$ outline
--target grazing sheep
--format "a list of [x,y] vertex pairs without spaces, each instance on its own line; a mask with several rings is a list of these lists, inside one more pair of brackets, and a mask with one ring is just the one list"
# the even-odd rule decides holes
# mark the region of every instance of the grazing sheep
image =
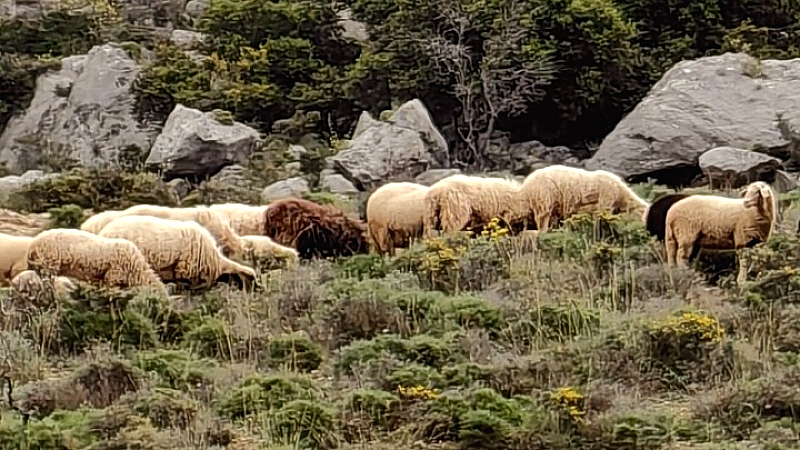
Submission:
[[[691,257],[697,253],[700,248],[737,250],[765,242],[769,239],[775,224],[777,208],[777,198],[768,184],[758,181],[751,184],[747,187],[743,198],[731,198],[708,195],[693,195],[678,201],[667,211],[666,218],[665,244],[669,265],[687,265]],[[736,281],[743,282],[747,271],[739,259],[739,274]]]
[[471,176],[458,174],[442,179],[430,187],[425,197],[426,212],[424,226],[424,235],[428,237],[432,236],[434,230],[449,232],[463,231],[469,226],[478,227],[483,226],[496,217],[507,224],[511,223],[512,214],[511,209],[512,203],[520,188],[520,184],[516,180],[509,179]]
[[527,227],[531,221],[538,230],[543,232],[556,227],[564,220],[598,203],[600,199],[600,193],[598,185],[593,177],[587,176],[588,171],[581,169],[557,165],[536,170],[525,178],[514,201],[514,222],[523,221]]
[[56,299],[60,298],[67,295],[77,287],[73,281],[66,277],[57,277],[49,283],[44,279],[40,277],[36,271],[30,270],[24,270],[14,277],[11,281],[11,298],[15,300],[41,306],[50,304]]
[[127,216],[149,216],[180,221],[193,221],[208,229],[219,245],[222,252],[225,256],[240,255],[244,250],[240,237],[236,234],[220,213],[203,206],[180,208],[174,208],[152,205],[136,205],[122,211],[116,218]]
[[124,211],[112,210],[104,211],[93,215],[87,219],[81,224],[80,229],[89,232],[96,234],[100,232],[105,225],[116,218],[124,215]]
[[582,169],[558,165],[554,165],[534,171],[523,182],[516,200],[516,206],[514,210],[517,214],[515,221],[521,220],[528,221],[532,218],[538,229],[542,231],[558,226],[560,222],[578,213],[586,212],[593,213],[602,210],[607,210],[613,213],[643,212],[649,205],[646,201],[637,196],[621,178],[607,171],[589,171]]
[[228,203],[226,204],[217,204],[209,206],[210,209],[219,213],[227,220],[230,226],[237,235],[242,236],[248,235],[253,236],[263,234],[264,222],[264,213],[267,206],[265,205],[255,206],[243,204]]
[[651,235],[655,236],[659,241],[663,241],[665,237],[666,216],[669,209],[677,202],[692,195],[689,193],[673,193],[662,196],[653,202],[644,212],[642,216],[642,221],[646,223],[646,228]]
[[395,182],[386,184],[375,190],[368,199],[366,206],[366,215],[368,224],[369,234],[373,248],[380,254],[394,254],[395,248],[408,246],[412,240],[422,236],[426,211],[425,195],[429,191],[428,187],[416,183],[406,182]]
[[103,228],[99,236],[109,238],[124,239],[131,242],[137,246],[149,264],[160,276],[162,280],[186,283],[192,288],[210,288],[221,276],[226,275],[251,283],[255,281],[256,274],[253,269],[231,260],[221,254],[213,237],[207,229],[195,222],[166,219],[150,216],[127,216],[115,219]]
[[127,240],[102,237],[83,230],[69,229],[52,229],[43,232],[36,236],[31,243],[27,254],[28,268],[37,271],[41,277],[52,277],[63,276],[91,283],[100,283],[121,288],[148,287],[167,298],[168,292],[156,273],[152,270],[144,256],[134,244]]
[[267,236],[261,236],[249,235],[247,236],[241,236],[245,248],[244,255],[245,259],[252,261],[261,261],[267,258],[274,258],[278,260],[286,260],[292,265],[299,263],[299,253],[293,248],[281,245],[277,243]]
[[332,206],[318,204],[304,199],[294,198],[286,198],[271,203],[265,212],[265,235],[282,245],[296,248],[301,259],[321,258],[337,256],[349,256],[368,251],[366,226],[363,221],[351,218]]
[[594,210],[606,209],[615,214],[624,213],[639,213],[640,216],[649,206],[649,203],[637,195],[623,179],[615,174],[602,170],[594,171],[583,171],[588,174],[592,174],[598,185],[599,195],[598,203]]
[[28,236],[17,236],[5,234],[0,234],[0,283],[6,285],[18,274],[27,269],[27,251],[34,237]]

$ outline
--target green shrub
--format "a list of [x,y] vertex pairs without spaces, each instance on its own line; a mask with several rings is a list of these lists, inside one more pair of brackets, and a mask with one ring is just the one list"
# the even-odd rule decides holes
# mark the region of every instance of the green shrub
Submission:
[[153,425],[158,428],[173,428],[186,429],[191,425],[197,414],[199,406],[196,401],[183,392],[169,389],[156,389],[146,395],[142,396],[135,401],[133,408],[138,414],[148,418]]
[[319,389],[311,379],[300,376],[278,375],[267,376],[261,375],[253,375],[241,381],[220,400],[219,412],[222,416],[232,419],[241,419],[249,415],[262,413],[267,414],[272,414],[278,409],[294,400],[315,400],[319,394]]
[[10,209],[34,212],[42,212],[68,204],[73,204],[85,209],[91,208],[95,210],[122,209],[138,204],[149,204],[175,206],[176,200],[169,187],[154,174],[146,173],[132,174],[109,169],[74,169],[56,177],[39,180],[28,185],[22,190],[13,194],[7,202]]
[[362,390],[351,391],[343,401],[343,409],[353,415],[367,419],[371,424],[380,428],[386,429],[392,420],[391,415],[396,412],[400,404],[400,398],[396,395],[390,392],[375,390]]
[[48,211],[51,217],[50,222],[50,228],[80,228],[80,226],[83,221],[83,210],[79,205],[69,204],[56,208],[52,208]]
[[187,391],[212,383],[209,379],[208,370],[218,365],[212,360],[196,358],[184,350],[172,350],[161,349],[157,350],[137,352],[134,361],[136,366],[146,372],[156,374],[159,380],[158,385],[178,390]]
[[328,406],[317,401],[305,399],[298,399],[290,401],[275,411],[270,423],[274,438],[278,438],[280,442],[291,442],[307,448],[330,448],[336,439],[335,431],[335,411]]
[[214,317],[206,317],[202,318],[198,324],[185,334],[182,344],[201,355],[211,357],[223,357],[231,354],[231,331],[228,323]]
[[318,369],[322,361],[322,350],[319,345],[312,341],[307,333],[303,331],[299,331],[290,334],[277,336],[271,339],[268,345],[268,349],[270,357],[270,361],[272,365],[288,366],[292,370],[297,370],[305,372],[309,372]]

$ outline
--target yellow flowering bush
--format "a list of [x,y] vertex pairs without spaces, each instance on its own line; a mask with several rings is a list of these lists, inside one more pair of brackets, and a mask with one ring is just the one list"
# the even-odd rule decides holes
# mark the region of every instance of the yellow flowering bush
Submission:
[[551,394],[551,402],[557,407],[564,411],[572,421],[579,421],[585,414],[584,406],[585,404],[585,396],[578,389],[571,387],[563,387],[558,389]]
[[422,386],[405,387],[400,384],[397,388],[398,393],[405,398],[415,399],[434,400],[440,396],[435,391]]
[[682,343],[688,345],[704,342],[720,342],[724,336],[724,330],[716,319],[703,313],[693,312],[683,312],[662,321],[657,321],[649,326],[648,333],[653,338],[674,340]]
[[644,329],[646,360],[650,366],[650,370],[656,371],[665,382],[682,385],[693,380],[700,380],[719,372],[718,364],[730,364],[727,357],[729,345],[724,345],[725,331],[717,319],[701,312],[683,311],[665,319],[655,321],[646,325]]
[[496,217],[491,219],[491,220],[481,232],[481,236],[488,239],[496,242],[501,238],[507,236],[509,233],[509,229],[504,227],[500,225],[500,219]]

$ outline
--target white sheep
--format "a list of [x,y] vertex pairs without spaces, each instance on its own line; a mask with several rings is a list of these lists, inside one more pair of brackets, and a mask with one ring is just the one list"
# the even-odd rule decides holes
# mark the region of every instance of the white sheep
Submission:
[[251,268],[233,261],[221,254],[213,237],[207,229],[193,221],[180,221],[149,216],[126,216],[115,219],[104,227],[99,236],[108,238],[125,239],[136,245],[142,253],[149,264],[160,276],[162,280],[188,283],[192,289],[211,287],[222,275],[237,276],[246,281],[253,282],[256,277],[255,271]]
[[45,279],[41,278],[37,272],[32,270],[24,270],[15,276],[11,281],[11,298],[15,300],[36,305],[47,305],[58,299],[67,295],[71,292],[76,289],[77,285],[69,278],[60,276],[53,279],[48,283]]
[[6,234],[0,234],[0,283],[6,285],[18,274],[27,269],[27,252],[31,242],[33,241],[33,237],[27,236],[17,236]]
[[113,239],[99,236],[86,231],[73,229],[51,229],[38,234],[30,244],[27,254],[28,267],[38,272],[40,276],[53,278],[63,276],[90,283],[96,283],[123,288],[146,287],[167,298],[168,294],[166,288],[137,247],[129,241],[122,239]]
[[424,226],[424,237],[432,237],[434,230],[449,232],[464,231],[469,225],[476,226],[484,226],[496,217],[509,224],[511,219],[515,215],[511,209],[514,205],[513,200],[520,188],[520,184],[516,180],[500,178],[472,176],[457,174],[443,179],[433,184],[425,194],[426,212]]
[[296,249],[278,244],[270,238],[266,236],[254,235],[240,236],[244,244],[244,258],[250,261],[261,261],[265,259],[274,258],[280,261],[287,261],[291,265],[295,265],[299,263],[299,253]]
[[108,210],[93,215],[88,218],[81,224],[80,229],[89,232],[96,234],[100,232],[104,226],[112,220],[123,215],[124,211],[114,210]]
[[426,207],[425,196],[430,188],[416,183],[406,182],[392,182],[384,185],[374,191],[368,199],[366,206],[366,215],[371,244],[376,252],[382,254],[388,253],[393,255],[395,248],[408,246],[413,240],[422,236],[426,213]]
[[544,231],[557,226],[562,221],[577,213],[607,210],[613,213],[628,212],[637,212],[639,217],[649,204],[637,196],[621,178],[609,172],[600,170],[592,171],[560,165],[554,165],[533,171],[524,181],[515,199],[516,206],[514,210],[517,214],[514,221],[533,219],[538,230]]
[[[747,186],[743,198],[731,198],[708,195],[693,195],[675,202],[666,213],[665,242],[668,264],[686,266],[689,261],[701,248],[738,250],[743,248],[750,247],[768,240],[775,226],[777,207],[777,198],[770,186],[764,182],[758,181]],[[738,283],[744,282],[746,275],[746,270],[739,257],[739,266]]]
[[264,215],[267,205],[254,206],[250,205],[233,203],[228,203],[224,204],[209,205],[210,209],[219,213],[225,218],[235,233],[241,236],[252,236],[263,235],[265,219]]
[[120,212],[114,219],[129,216],[149,216],[180,221],[193,221],[208,229],[218,244],[223,254],[227,256],[243,254],[244,248],[240,238],[220,213],[209,208],[200,206],[195,207],[175,208],[153,205],[136,205]]

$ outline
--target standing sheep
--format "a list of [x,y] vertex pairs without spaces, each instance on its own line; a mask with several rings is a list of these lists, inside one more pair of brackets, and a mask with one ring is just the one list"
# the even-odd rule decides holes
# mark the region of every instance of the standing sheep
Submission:
[[82,230],[68,229],[52,229],[43,232],[36,236],[31,243],[27,255],[28,267],[38,272],[40,276],[53,278],[59,276],[63,276],[91,283],[97,283],[124,288],[141,287],[150,287],[165,298],[169,297],[166,288],[137,247],[127,240],[102,237]]
[[122,211],[115,218],[127,216],[148,216],[181,221],[193,221],[208,229],[219,245],[223,254],[226,256],[243,254],[244,248],[240,238],[227,223],[221,214],[206,207],[196,206],[198,207],[174,208],[152,205],[136,205]]
[[[747,187],[743,198],[731,198],[708,195],[693,195],[678,201],[669,209],[666,215],[665,245],[669,265],[687,265],[691,257],[697,253],[700,248],[737,250],[765,242],[769,239],[775,224],[777,208],[777,199],[772,189],[766,183],[759,181],[751,184]],[[743,282],[746,276],[746,269],[739,259],[739,274],[736,281]]]
[[520,188],[520,184],[514,180],[508,179],[471,176],[458,174],[442,179],[431,186],[425,196],[425,204],[426,212],[424,226],[424,235],[428,237],[432,236],[434,230],[449,232],[464,231],[469,225],[476,226],[483,226],[496,217],[509,225],[513,215],[510,208]]
[[318,204],[304,199],[294,198],[286,198],[271,203],[265,212],[265,235],[282,245],[296,248],[301,259],[321,258],[339,256],[349,256],[368,251],[366,224],[362,221],[351,218],[332,206]]
[[387,183],[373,192],[368,199],[366,207],[366,214],[371,242],[375,250],[380,254],[394,254],[395,247],[408,247],[412,240],[422,236],[426,212],[425,196],[430,188],[419,184],[407,182]]
[[217,204],[209,206],[210,209],[220,214],[226,219],[230,226],[237,235],[242,236],[248,235],[253,236],[263,234],[264,224],[264,213],[267,207],[266,205],[255,206],[243,204],[228,203],[224,204]]
[[103,228],[99,236],[107,238],[124,239],[136,245],[152,268],[159,274],[162,280],[186,283],[193,288],[202,288],[211,287],[221,276],[226,275],[251,283],[255,281],[256,274],[253,269],[231,260],[221,254],[212,235],[207,229],[192,221],[180,221],[149,216],[128,216],[115,219]]
[[34,237],[26,236],[17,236],[5,234],[0,234],[0,283],[6,285],[18,274],[27,269],[27,251]]

